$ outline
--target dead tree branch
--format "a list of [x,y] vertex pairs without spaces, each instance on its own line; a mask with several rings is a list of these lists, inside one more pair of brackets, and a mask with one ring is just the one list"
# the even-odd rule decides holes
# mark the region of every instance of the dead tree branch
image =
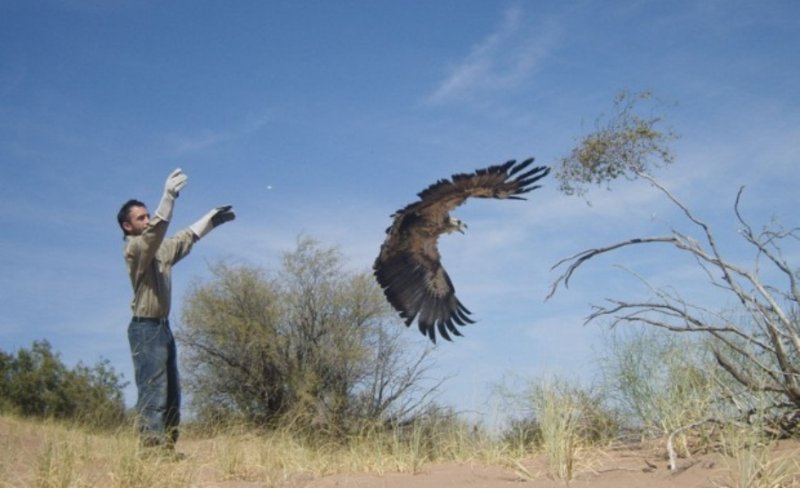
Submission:
[[[553,282],[546,299],[550,299],[561,285],[566,289],[575,272],[593,258],[636,245],[660,243],[669,245],[686,254],[699,265],[711,285],[729,294],[741,307],[742,315],[727,319],[700,306],[686,302],[678,293],[669,292],[647,285],[656,296],[654,300],[607,299],[608,306],[593,306],[593,312],[586,318],[587,323],[603,317],[610,318],[612,327],[622,323],[635,323],[676,332],[706,333],[712,340],[712,349],[718,364],[737,382],[749,390],[775,393],[796,407],[800,407],[800,282],[800,272],[787,261],[782,247],[792,241],[800,241],[800,228],[785,229],[773,223],[760,233],[755,232],[741,213],[740,206],[743,189],[739,189],[733,209],[741,227],[739,233],[755,252],[755,264],[749,268],[734,263],[723,255],[711,228],[656,179],[647,173],[637,172],[638,176],[648,181],[671,201],[699,232],[697,237],[673,229],[669,236],[637,237],[583,251],[557,262],[551,269],[566,268]],[[775,283],[775,274],[784,278],[783,285]],[[762,263],[771,264],[774,269],[762,269]]]

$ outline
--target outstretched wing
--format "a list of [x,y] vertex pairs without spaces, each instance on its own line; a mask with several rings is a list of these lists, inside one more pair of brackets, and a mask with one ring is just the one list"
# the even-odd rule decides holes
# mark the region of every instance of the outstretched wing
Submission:
[[450,179],[441,179],[418,194],[419,200],[410,204],[393,215],[394,218],[403,213],[413,212],[432,220],[438,220],[463,203],[470,197],[525,200],[521,195],[541,187],[533,184],[548,174],[551,168],[540,166],[525,171],[535,160],[530,158],[518,163],[514,160],[510,160],[503,164],[495,165],[469,173],[453,174]]
[[521,195],[540,187],[533,184],[548,174],[550,168],[542,167],[529,168],[533,158],[518,163],[514,160],[467,174],[455,174],[449,179],[441,179],[418,194],[420,199],[393,214],[394,222],[387,230],[387,235],[373,267],[375,275],[387,299],[409,326],[416,318],[420,332],[436,342],[436,331],[444,338],[450,341],[450,335],[462,336],[456,327],[475,322],[469,318],[471,312],[456,298],[453,283],[442,265],[437,246],[438,236],[450,229],[449,212],[470,197],[508,199],[524,199]]
[[[409,327],[416,317],[421,334],[428,336],[435,344],[437,330],[443,338],[450,340],[450,334],[461,336],[456,326],[474,322],[468,316],[471,312],[455,297],[455,289],[449,276],[441,264],[439,254],[435,247],[435,238],[413,239],[404,244],[401,238],[388,241],[393,248],[386,252],[387,248],[385,243],[374,267],[374,273],[388,301],[398,312]],[[416,246],[429,247],[432,242],[433,249],[421,249]]]

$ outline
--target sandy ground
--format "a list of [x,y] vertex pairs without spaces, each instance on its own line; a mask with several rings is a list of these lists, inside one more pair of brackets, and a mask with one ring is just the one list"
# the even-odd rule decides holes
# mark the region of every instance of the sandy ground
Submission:
[[426,466],[418,474],[401,474],[397,473],[380,475],[362,474],[336,475],[314,480],[304,486],[311,487],[395,488],[405,487],[434,488],[461,487],[466,486],[492,488],[526,487],[537,488],[564,487],[623,488],[645,487],[649,488],[672,487],[707,487],[720,486],[713,483],[714,479],[724,477],[723,471],[714,459],[695,459],[693,465],[676,474],[670,473],[665,462],[655,464],[638,454],[618,452],[593,468],[580,471],[569,483],[549,477],[543,462],[534,458],[523,463],[521,467],[484,466],[476,464],[441,464]]
[[[681,487],[690,488],[715,488],[741,486],[732,481],[730,461],[715,453],[694,456],[690,459],[680,459],[675,473],[670,472],[667,460],[660,449],[627,448],[582,454],[581,466],[576,467],[576,475],[570,482],[554,479],[548,475],[547,465],[543,457],[530,457],[517,466],[488,466],[477,462],[434,464],[425,465],[416,473],[351,473],[315,477],[309,474],[300,474],[281,480],[280,486],[303,488],[408,488],[447,488],[468,487],[501,488],[521,487],[540,488],[588,487],[595,488],[663,488]],[[800,442],[786,441],[776,445],[772,455],[782,458],[789,456],[800,458]],[[271,486],[258,481],[229,481],[224,483],[209,485],[236,488]],[[800,487],[800,476],[793,481],[775,486]]]
[[[646,448],[640,446],[582,452],[574,469],[575,475],[569,483],[552,478],[548,473],[548,466],[543,456],[529,457],[514,465],[486,465],[478,462],[423,464],[416,473],[344,473],[320,476],[307,472],[293,472],[281,475],[261,472],[244,480],[227,477],[220,473],[212,439],[179,441],[179,450],[187,456],[184,460],[170,461],[165,473],[180,472],[189,473],[190,486],[238,488],[262,487],[299,488],[399,488],[403,487],[434,488],[476,487],[495,488],[523,487],[540,488],[560,487],[625,488],[709,487],[714,488],[753,485],[736,482],[732,477],[733,462],[717,453],[699,454],[689,459],[679,459],[677,473],[670,472],[663,446],[657,443]],[[0,419],[0,468],[6,479],[0,480],[0,486],[35,486],[35,473],[19,461],[40,459],[45,445],[40,431],[28,424]],[[800,441],[777,442],[770,451],[769,459],[789,459],[796,463],[794,469],[795,479],[779,484],[769,484],[775,487],[800,487]],[[109,473],[108,466],[96,466],[98,486],[107,485]]]

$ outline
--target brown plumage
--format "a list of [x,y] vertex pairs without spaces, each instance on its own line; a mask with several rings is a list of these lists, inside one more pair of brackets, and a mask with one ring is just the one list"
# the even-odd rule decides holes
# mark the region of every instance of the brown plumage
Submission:
[[388,300],[409,327],[416,318],[421,333],[436,343],[436,330],[444,339],[451,340],[450,335],[462,336],[456,327],[475,322],[468,316],[472,313],[457,299],[452,281],[441,263],[437,243],[439,235],[455,231],[463,232],[466,225],[448,213],[470,197],[525,200],[521,195],[540,187],[533,184],[548,174],[551,169],[542,166],[526,169],[534,162],[532,158],[518,163],[514,160],[466,174],[455,174],[449,179],[441,179],[418,194],[421,198],[392,214],[394,222],[386,231],[387,235],[373,267],[374,273]]

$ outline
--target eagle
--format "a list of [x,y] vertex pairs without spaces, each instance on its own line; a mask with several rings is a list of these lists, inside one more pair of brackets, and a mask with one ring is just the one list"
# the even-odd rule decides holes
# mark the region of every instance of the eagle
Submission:
[[374,274],[388,301],[409,327],[417,319],[419,330],[435,344],[437,329],[440,336],[449,341],[451,335],[462,336],[457,327],[475,322],[468,316],[472,313],[456,298],[454,285],[442,264],[437,242],[440,235],[457,231],[463,234],[467,226],[460,220],[451,216],[450,212],[471,197],[525,200],[521,195],[540,187],[534,184],[549,173],[550,167],[538,166],[528,169],[535,159],[531,158],[520,162],[512,160],[468,173],[453,174],[450,179],[441,179],[417,194],[419,199],[392,214],[393,222],[386,230],[386,236],[373,266]]

